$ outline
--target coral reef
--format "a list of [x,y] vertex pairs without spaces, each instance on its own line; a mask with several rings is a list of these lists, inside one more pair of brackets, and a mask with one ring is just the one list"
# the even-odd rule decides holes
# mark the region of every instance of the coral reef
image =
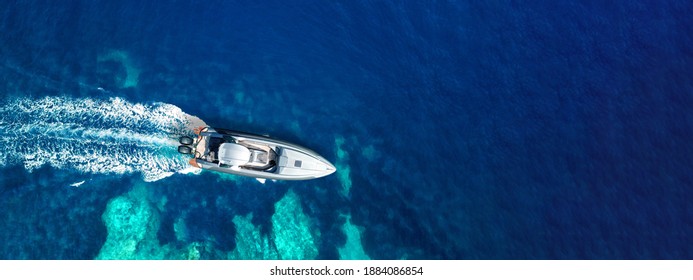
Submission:
[[275,204],[275,213],[272,217],[272,237],[279,255],[281,259],[314,259],[318,254],[318,241],[321,233],[316,229],[312,229],[312,223],[309,217],[303,212],[300,199],[297,194],[290,190],[282,199]]
[[342,228],[343,231],[346,236],[346,242],[344,246],[338,249],[340,259],[345,260],[370,260],[370,258],[365,252],[362,245],[361,240],[361,232],[362,230],[358,227],[351,223],[351,215],[346,215],[346,221]]
[[345,142],[345,138],[338,136],[335,140],[337,159],[335,166],[337,169],[337,175],[342,187],[341,195],[348,197],[352,184],[350,173],[351,167],[348,165],[349,155],[342,147]]

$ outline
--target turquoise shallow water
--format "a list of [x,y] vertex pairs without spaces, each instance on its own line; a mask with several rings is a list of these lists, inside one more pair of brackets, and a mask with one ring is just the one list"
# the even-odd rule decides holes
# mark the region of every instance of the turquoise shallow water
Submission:
[[[0,259],[690,259],[693,225],[691,155],[693,68],[690,4],[681,0],[653,4],[641,1],[612,4],[560,1],[549,4],[447,1],[392,3],[378,1],[294,2],[208,1],[202,4],[189,1],[161,4],[126,1],[73,1],[58,5],[45,1],[10,1],[0,9],[0,136],[2,141],[0,183]],[[311,148],[335,164],[339,172],[325,178],[301,182],[258,182],[253,179],[189,170],[185,158],[176,153],[176,138],[200,123],[273,136]]]

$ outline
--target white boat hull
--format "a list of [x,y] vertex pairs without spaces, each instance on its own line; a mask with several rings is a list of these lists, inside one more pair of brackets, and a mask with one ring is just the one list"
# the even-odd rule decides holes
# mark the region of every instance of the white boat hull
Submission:
[[207,127],[199,129],[198,136],[191,145],[187,146],[192,150],[193,157],[190,161],[191,165],[204,169],[220,172],[261,179],[284,180],[308,180],[323,177],[333,173],[337,170],[331,163],[313,151],[301,146],[263,136],[223,129],[216,129]]

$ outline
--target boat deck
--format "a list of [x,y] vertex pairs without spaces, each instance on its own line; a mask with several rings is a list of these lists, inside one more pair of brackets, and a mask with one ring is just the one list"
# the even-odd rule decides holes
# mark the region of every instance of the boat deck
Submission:
[[195,146],[194,157],[197,158],[207,160],[205,157],[206,156],[205,153],[207,144],[206,137],[200,136],[198,136],[198,142]]
[[[242,167],[257,170],[266,170],[270,169],[276,165],[278,155],[272,146],[260,143],[256,143],[248,140],[240,140],[236,143],[249,149],[251,153],[251,157],[249,158],[247,163],[241,166]],[[195,148],[194,157],[212,163],[218,163],[217,152],[212,146],[211,151],[207,151],[208,141],[208,136],[199,136]],[[214,141],[209,144],[214,146]]]

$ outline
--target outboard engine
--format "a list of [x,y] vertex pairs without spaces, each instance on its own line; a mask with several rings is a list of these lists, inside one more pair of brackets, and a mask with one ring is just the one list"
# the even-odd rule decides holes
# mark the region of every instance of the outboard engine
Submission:
[[181,144],[185,145],[189,145],[193,144],[193,139],[191,137],[185,136],[183,136],[179,138],[180,145]]
[[192,148],[188,146],[184,145],[180,145],[179,147],[178,145],[178,152],[182,154],[191,154],[192,152]]

